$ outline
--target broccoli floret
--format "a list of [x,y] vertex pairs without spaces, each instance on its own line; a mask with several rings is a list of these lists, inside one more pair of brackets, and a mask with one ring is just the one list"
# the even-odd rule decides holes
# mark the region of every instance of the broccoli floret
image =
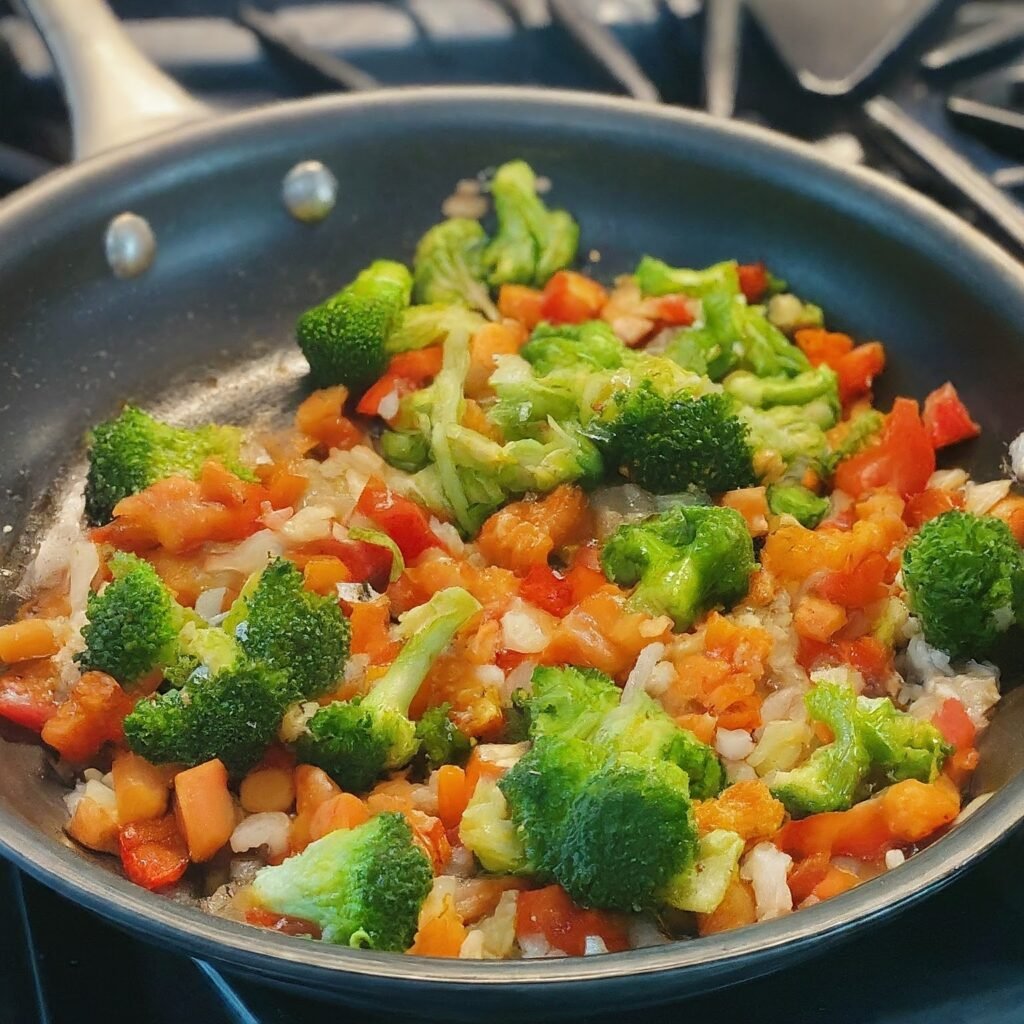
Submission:
[[208,678],[194,678],[183,687],[140,702],[124,721],[125,738],[130,748],[153,763],[179,763],[195,765],[218,757],[232,774],[241,774],[258,762],[275,737],[291,693],[286,674],[266,665],[244,660]]
[[679,505],[643,523],[621,525],[605,543],[601,555],[602,567],[610,580],[625,587],[636,586],[627,607],[654,615],[669,614],[679,629],[686,629],[704,613],[717,606],[729,607],[747,593],[750,575],[755,567],[752,542],[743,518],[733,509],[713,506]]
[[870,758],[857,725],[857,698],[851,686],[822,680],[818,682],[805,697],[805,704],[811,718],[826,724],[833,735],[833,741],[816,749],[805,763],[791,770],[775,773],[770,785],[772,794],[793,814],[809,814],[848,809],[853,803],[859,786],[870,768]]
[[908,779],[931,783],[938,775],[946,758],[952,751],[937,728],[929,722],[914,717],[898,710],[889,698],[871,698],[859,697],[857,703],[857,727],[871,762],[871,774],[878,780],[893,783]]
[[619,703],[620,691],[610,677],[596,670],[566,665],[562,666],[538,666],[533,672],[530,692],[522,700],[529,723],[529,736],[535,741],[543,737],[560,737],[590,740],[605,718]]
[[287,674],[297,697],[314,697],[330,691],[340,679],[349,653],[350,629],[348,622],[333,599],[315,594],[305,589],[301,571],[291,562],[279,557],[248,582],[223,623],[226,632],[237,637],[240,646],[247,655]]
[[635,271],[635,278],[644,296],[656,296],[678,293],[704,298],[712,294],[738,295],[740,291],[736,261],[727,261],[699,270],[672,267],[663,261],[649,256],[643,256]]
[[444,764],[458,764],[464,762],[470,753],[472,744],[469,737],[452,722],[449,716],[451,708],[447,702],[429,709],[422,715],[416,725],[416,736],[419,741],[428,769],[432,770]]
[[460,821],[459,835],[464,846],[472,852],[485,870],[498,874],[513,874],[526,873],[531,870],[520,834],[509,813],[506,798],[496,782],[488,779],[482,779],[475,788]]
[[87,623],[81,628],[86,649],[75,657],[82,669],[103,671],[116,679],[123,687],[128,688],[150,673],[174,664],[178,656],[178,634],[189,619],[190,614],[178,604],[151,564],[131,554],[117,552],[108,563],[114,579],[98,594],[90,595],[87,606]]
[[839,463],[861,451],[882,431],[886,419],[878,410],[870,409],[859,414],[850,422],[848,430],[842,440],[822,461],[822,469],[827,476],[833,474]]
[[792,483],[784,483],[768,486],[767,491],[767,499],[769,510],[775,515],[788,515],[793,517],[804,527],[812,529],[818,525],[828,512],[830,504],[828,499],[817,495],[803,485]]
[[1010,627],[1020,621],[1024,604],[1024,555],[1007,524],[996,518],[951,510],[925,523],[903,552],[902,572],[911,610],[920,618],[927,641],[953,657],[983,658]]
[[790,377],[760,377],[748,371],[740,370],[728,375],[723,382],[723,387],[740,402],[758,408],[770,408],[776,406],[805,405],[817,399],[824,399],[832,407],[835,417],[839,414],[838,379],[834,371],[825,365]]
[[820,676],[805,700],[810,717],[827,725],[835,739],[814,751],[808,761],[793,770],[775,773],[771,780],[771,792],[795,815],[847,809],[852,803],[881,786],[907,779],[930,782],[936,778],[951,749],[934,726],[897,709],[888,698],[857,697],[851,685]]
[[542,878],[549,879],[555,877],[557,863],[561,855],[566,817],[577,795],[588,778],[599,768],[604,758],[597,748],[584,741],[564,736],[544,736],[535,741],[531,749],[499,780],[498,785],[505,797],[511,819],[515,824],[532,871]]
[[409,613],[415,619],[408,623],[411,634],[396,659],[366,697],[332,703],[315,712],[297,745],[300,758],[325,770],[347,791],[357,792],[368,789],[382,772],[403,767],[416,754],[420,744],[415,725],[408,717],[409,707],[434,661],[443,652],[457,632],[482,607],[468,592],[459,588],[449,588],[434,595],[427,604]]
[[403,310],[409,305],[413,278],[406,267],[393,261],[378,260],[360,273],[352,282],[331,298],[302,314],[297,323],[297,341],[310,366],[311,379],[316,388],[344,384],[355,393],[361,393],[383,373],[387,363],[386,340],[398,323]]
[[253,475],[240,460],[242,432],[236,427],[208,425],[192,429],[174,427],[155,419],[141,410],[129,405],[115,418],[96,427],[91,436],[88,455],[89,467],[85,492],[85,512],[90,525],[98,525],[109,521],[118,502],[168,476],[182,475],[197,479],[204,462],[216,459],[232,472],[246,480],[254,480]]
[[177,687],[185,685],[190,679],[206,678],[232,666],[245,657],[236,639],[219,628],[202,626],[195,621],[188,621],[177,636],[177,653],[174,661],[164,668],[165,681]]
[[685,772],[669,761],[653,761],[627,752],[616,757],[590,777],[573,802],[563,825],[562,851],[555,873],[558,881],[580,906],[625,911],[652,909],[671,880],[688,869],[696,860],[698,841]]
[[647,384],[623,397],[616,416],[608,428],[606,457],[610,465],[623,468],[632,482],[654,493],[674,493],[696,487],[713,494],[754,484],[753,452],[747,425],[737,416],[732,401],[722,394],[707,394],[697,398],[682,396],[665,399]]
[[676,909],[702,913],[711,913],[720,905],[733,878],[745,847],[743,839],[734,832],[718,829],[700,837],[696,863],[672,878],[660,896],[663,902]]
[[583,367],[594,370],[614,370],[623,366],[627,358],[628,349],[606,322],[598,320],[574,324],[540,324],[535,328],[519,355],[532,365],[537,374],[545,376],[559,369],[576,369]]
[[355,947],[396,952],[404,951],[412,944],[421,907],[434,881],[429,860],[414,840],[410,827],[402,815],[389,811],[353,829],[338,829],[307,846],[305,850],[278,865],[262,868],[253,880],[252,891],[263,906],[276,913],[296,916],[319,924],[324,941]]
[[754,450],[754,465],[759,478],[777,482],[793,465],[821,466],[826,458],[828,445],[825,430],[835,423],[833,410],[828,401],[819,399],[802,406],[778,406],[768,409],[758,409],[738,403],[736,407],[737,413],[749,428],[750,441]]
[[549,210],[537,193],[535,174],[528,164],[520,160],[507,163],[498,168],[490,185],[498,223],[497,231],[484,253],[483,260],[491,286],[513,283],[541,286],[558,270],[569,265],[575,257],[579,238],[579,228],[572,216],[563,210]]
[[488,240],[482,227],[477,221],[465,218],[453,218],[436,225],[427,231],[418,243],[414,259],[414,299],[421,303],[460,303],[483,312],[489,319],[496,320],[499,315],[491,299],[484,277],[483,256]]
[[721,790],[725,780],[723,768],[714,750],[700,741],[689,731],[678,726],[662,706],[639,687],[624,691],[621,702],[608,713],[593,738],[596,745],[624,753],[633,753],[649,759],[670,761],[685,771],[689,780],[689,791],[695,798],[704,799],[716,796]]

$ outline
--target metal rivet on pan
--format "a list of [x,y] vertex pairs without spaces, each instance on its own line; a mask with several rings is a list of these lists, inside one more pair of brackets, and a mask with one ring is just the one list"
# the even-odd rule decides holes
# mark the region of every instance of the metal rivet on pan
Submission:
[[152,265],[156,252],[156,238],[147,220],[139,215],[125,211],[113,218],[108,224],[104,240],[104,245],[107,262],[118,278],[132,278],[145,272]]
[[296,164],[285,176],[282,187],[282,196],[285,206],[295,218],[306,223],[316,223],[327,217],[334,207],[337,196],[338,182],[332,172],[320,161],[308,160]]

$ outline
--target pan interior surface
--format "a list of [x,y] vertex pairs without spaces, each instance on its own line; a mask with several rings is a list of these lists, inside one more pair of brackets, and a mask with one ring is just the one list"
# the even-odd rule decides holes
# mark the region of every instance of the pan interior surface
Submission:
[[[1019,397],[1024,371],[1024,274],[990,243],[928,202],[869,174],[840,171],[803,147],[764,132],[606,98],[532,91],[430,89],[282,106],[177,133],[55,175],[0,206],[0,474],[4,613],[13,611],[20,572],[79,469],[86,431],[128,399],[184,422],[250,420],[294,407],[305,392],[302,363],[291,333],[297,314],[341,286],[374,257],[410,260],[416,240],[436,220],[456,181],[520,156],[553,181],[550,201],[575,213],[592,274],[608,282],[649,252],[678,265],[702,266],[722,259],[763,260],[801,296],[823,307],[831,327],[885,342],[890,358],[883,389],[919,397],[951,378],[983,429],[983,437],[955,455],[979,480],[1000,475],[1006,444],[1023,427]],[[1024,816],[1024,784],[1016,774],[966,824],[898,870],[812,910],[723,936],[580,961],[485,963],[403,959],[305,943],[223,922],[136,889],[63,837],[63,791],[39,747],[6,726],[0,737],[0,845],[41,879],[132,930],[292,987],[354,1001],[376,1000],[385,989],[394,1009],[423,1009],[424,985],[445,996],[434,1012],[450,1019],[541,1006],[568,1011],[642,1004],[760,974],[786,959],[806,954],[949,880]],[[126,209],[147,217],[157,236],[157,261],[148,273],[129,281],[115,279],[104,261],[102,239],[108,219]],[[328,220],[312,228],[289,217],[280,199],[281,180],[294,163],[322,159],[339,179],[338,203]]]

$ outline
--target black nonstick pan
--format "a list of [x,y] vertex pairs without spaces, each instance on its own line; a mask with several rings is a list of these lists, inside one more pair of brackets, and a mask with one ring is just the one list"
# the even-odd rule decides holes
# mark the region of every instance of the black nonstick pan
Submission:
[[[764,131],[677,110],[575,93],[483,88],[391,91],[290,103],[225,118],[212,117],[132,54],[100,0],[28,0],[67,81],[82,162],[45,178],[0,204],[0,560],[7,612],[16,602],[14,586],[81,460],[86,430],[130,399],[182,419],[242,418],[300,397],[304,386],[291,335],[296,314],[345,282],[373,256],[406,259],[458,179],[521,156],[553,181],[552,201],[573,210],[583,228],[582,252],[600,254],[593,272],[609,280],[648,251],[685,266],[727,258],[764,259],[844,331],[884,340],[892,360],[885,387],[919,397],[951,377],[985,430],[966,458],[979,480],[998,474],[1007,443],[1024,425],[1024,271],[1003,252],[940,207],[871,173],[838,168],[809,148]],[[975,814],[903,866],[840,897],[782,919],[718,936],[627,953],[579,959],[505,962],[443,961],[348,950],[236,925],[134,887],[105,859],[91,857],[64,837],[63,787],[30,737],[11,730],[0,735],[0,849],[34,877],[141,937],[311,995],[455,1020],[622,1010],[750,978],[821,950],[948,883],[1010,832],[1024,815],[1012,696],[996,718],[983,787],[998,790]],[[326,219],[313,227],[290,216],[281,199],[282,179],[297,162],[313,158],[330,167],[338,181],[337,203]],[[127,209],[146,218],[156,238],[156,256],[148,271],[128,280],[112,274],[103,250],[109,220]],[[147,126],[141,115],[155,115],[162,132],[131,143]],[[126,144],[97,156],[107,140]]]

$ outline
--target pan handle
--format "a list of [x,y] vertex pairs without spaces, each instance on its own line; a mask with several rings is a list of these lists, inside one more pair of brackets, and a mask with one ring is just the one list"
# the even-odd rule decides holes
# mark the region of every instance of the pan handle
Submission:
[[61,79],[71,115],[74,159],[82,159],[161,131],[209,116],[212,109],[194,98],[156,66],[134,44],[104,0],[20,0],[43,37]]

